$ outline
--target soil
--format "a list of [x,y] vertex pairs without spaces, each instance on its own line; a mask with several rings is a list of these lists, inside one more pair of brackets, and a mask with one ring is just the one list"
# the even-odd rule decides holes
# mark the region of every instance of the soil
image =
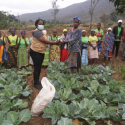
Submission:
[[[31,119],[26,123],[21,123],[21,125],[51,125],[51,119],[46,119],[42,118],[42,113],[40,116],[36,117],[31,117]],[[32,97],[32,101],[28,99],[24,99],[26,98],[22,99],[27,102],[28,102],[29,105],[28,108],[30,111],[33,103],[34,98],[35,99],[39,92],[39,90],[35,89],[33,86],[33,75],[31,75],[26,78],[27,79],[28,79],[27,85],[29,85],[31,90],[33,90],[33,92],[31,96]],[[121,65],[125,66],[125,61],[123,61],[121,60],[122,52],[123,48],[122,47],[122,43],[121,46],[118,58],[119,58],[117,62],[114,58],[111,60],[111,65],[113,65],[113,68],[114,70],[118,68],[117,67]],[[40,80],[44,77],[47,77],[47,73],[46,69],[42,67],[41,69]],[[120,74],[121,73],[117,73],[113,74],[113,77],[117,80],[121,79],[122,78]],[[99,61],[98,64],[103,64],[103,57],[101,56]],[[106,125],[106,124],[99,121],[98,121],[96,125]],[[119,123],[113,123],[113,125],[120,125],[125,125],[125,123],[123,124],[123,122]],[[27,33],[27,37],[30,38],[31,34],[31,33],[29,30]],[[3,66],[0,70],[4,68]],[[6,34],[9,35],[9,33]],[[4,33],[6,32],[5,30]],[[85,125],[87,125],[86,123]]]

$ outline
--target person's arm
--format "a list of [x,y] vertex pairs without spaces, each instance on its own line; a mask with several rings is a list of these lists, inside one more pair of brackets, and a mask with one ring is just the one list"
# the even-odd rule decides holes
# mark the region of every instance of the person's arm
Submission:
[[44,38],[45,37],[40,37],[39,40],[44,43],[46,44],[50,44],[54,45],[55,44],[55,45],[59,44],[59,41],[57,39],[56,42],[54,41],[49,41]]
[[103,37],[104,33],[102,29],[102,32],[101,41],[103,41]]
[[89,41],[88,41],[90,46],[93,47],[92,43]]
[[18,48],[20,45],[21,39],[18,39],[17,46]]
[[37,32],[36,30],[33,34],[33,36],[39,40],[41,42],[46,44],[50,44],[54,45],[55,43],[55,45],[60,43],[59,42],[57,39],[56,42],[51,40],[52,41],[47,40],[41,33],[41,32],[37,30]]
[[3,35],[3,46],[5,46],[5,39]]
[[122,29],[120,37],[120,39],[123,35],[124,28],[122,26]]

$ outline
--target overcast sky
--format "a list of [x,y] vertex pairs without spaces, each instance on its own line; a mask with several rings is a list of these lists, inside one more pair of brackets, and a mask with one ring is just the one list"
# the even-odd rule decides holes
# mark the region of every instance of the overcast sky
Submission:
[[[0,11],[2,10],[7,11],[11,11],[11,14],[14,14],[16,17],[19,13],[19,15],[26,13],[39,12],[47,10],[52,8],[51,5],[51,1],[53,0],[0,0]],[[60,8],[63,8],[67,6],[71,5],[75,3],[78,3],[86,1],[87,0],[65,0],[61,1],[63,0],[58,0],[58,4]]]

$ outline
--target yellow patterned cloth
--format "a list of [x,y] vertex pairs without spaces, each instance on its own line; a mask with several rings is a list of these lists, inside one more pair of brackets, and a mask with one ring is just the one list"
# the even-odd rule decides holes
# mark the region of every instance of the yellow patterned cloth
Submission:
[[50,62],[55,61],[61,62],[60,61],[60,47],[58,46],[51,45],[50,50]]

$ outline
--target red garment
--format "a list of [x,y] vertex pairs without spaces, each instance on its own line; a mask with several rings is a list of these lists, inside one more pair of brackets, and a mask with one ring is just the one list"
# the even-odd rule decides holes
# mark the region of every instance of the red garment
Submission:
[[123,33],[122,40],[124,40],[125,42],[125,29]]
[[109,53],[108,57],[112,57],[113,56],[112,52],[109,52]]
[[61,57],[60,61],[63,62],[67,60],[68,58],[68,49],[61,49]]

